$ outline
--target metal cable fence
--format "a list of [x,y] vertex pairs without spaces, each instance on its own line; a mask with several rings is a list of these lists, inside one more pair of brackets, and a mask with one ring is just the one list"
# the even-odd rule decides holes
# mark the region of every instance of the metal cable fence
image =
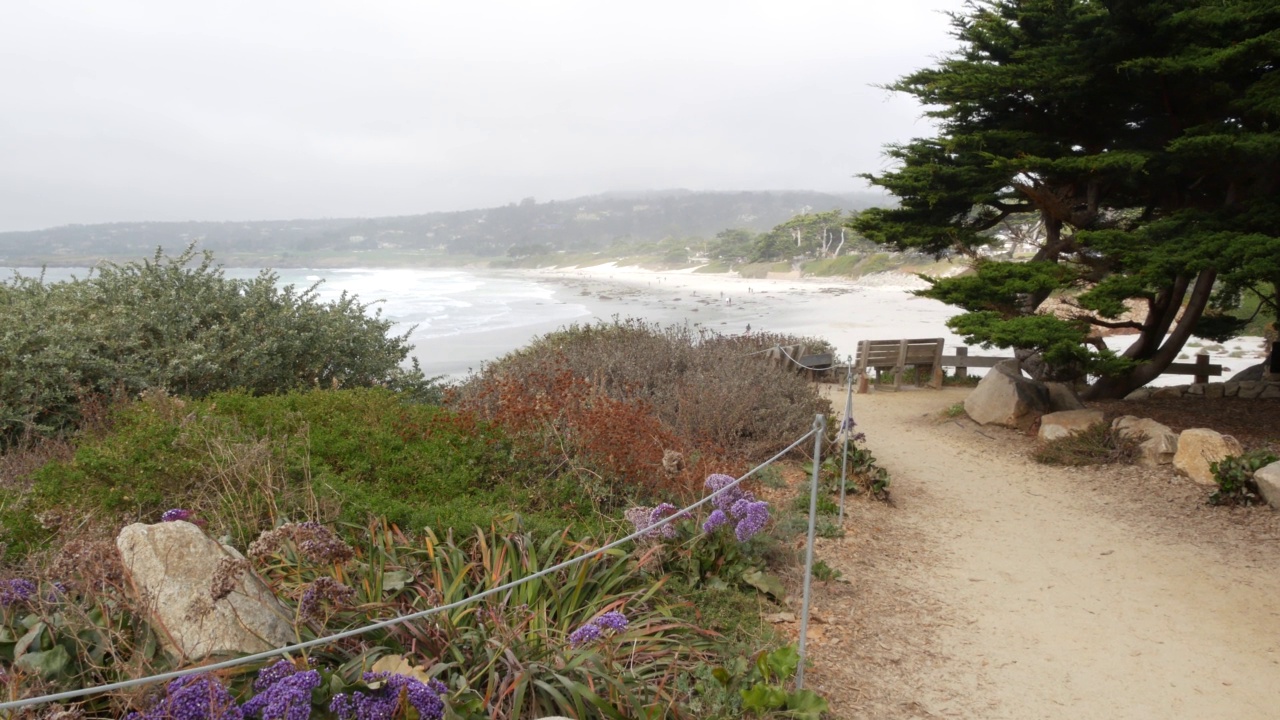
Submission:
[[111,683],[0,703],[0,712],[12,717],[12,711],[26,707],[74,699],[172,680],[183,677],[232,668],[273,658],[420,619],[451,610],[515,588],[522,584],[569,568],[608,551],[638,539],[690,515],[694,511],[735,488],[744,481],[781,459],[810,438],[814,438],[814,452],[802,617],[799,650],[801,661],[796,678],[798,687],[802,687],[806,636],[809,619],[818,483],[826,424],[825,416],[818,414],[812,429],[767,460],[761,463],[729,484],[656,522],[598,548],[525,577],[475,594],[455,602],[391,618],[348,630],[266,651],[212,663]]

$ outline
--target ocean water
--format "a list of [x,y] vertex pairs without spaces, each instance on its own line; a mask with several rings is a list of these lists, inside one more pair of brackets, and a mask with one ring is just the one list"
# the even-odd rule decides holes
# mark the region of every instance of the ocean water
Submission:
[[[459,378],[485,361],[494,359],[523,345],[536,336],[576,321],[592,319],[594,313],[583,303],[553,284],[514,274],[482,273],[453,269],[350,269],[275,269],[280,286],[292,285],[300,289],[314,287],[320,301],[336,300],[344,292],[355,295],[363,303],[370,304],[369,313],[381,311],[383,317],[394,322],[392,332],[397,335],[412,331],[409,340],[414,347],[413,353],[428,374]],[[53,282],[87,276],[90,269],[82,268],[49,268],[43,272],[46,281]],[[248,279],[258,276],[259,268],[223,268],[227,277]],[[39,277],[41,268],[0,268],[0,277],[9,278],[14,270],[26,276]]]

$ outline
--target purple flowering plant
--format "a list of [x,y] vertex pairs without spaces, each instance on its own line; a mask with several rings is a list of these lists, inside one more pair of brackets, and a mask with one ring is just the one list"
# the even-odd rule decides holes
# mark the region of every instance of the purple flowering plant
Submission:
[[663,558],[663,569],[677,573],[692,585],[707,583],[738,583],[745,574],[763,570],[763,562],[759,556],[762,543],[756,541],[771,518],[769,502],[757,498],[752,492],[741,487],[736,478],[725,474],[713,474],[707,477],[704,486],[710,497],[710,510],[701,522],[681,526],[685,531],[684,540]]

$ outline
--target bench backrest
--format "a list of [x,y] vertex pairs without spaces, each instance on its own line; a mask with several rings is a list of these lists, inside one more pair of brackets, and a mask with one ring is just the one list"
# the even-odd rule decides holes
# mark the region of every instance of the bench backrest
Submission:
[[860,370],[872,367],[891,367],[899,365],[932,365],[938,362],[944,342],[941,338],[925,339],[883,340],[864,340],[859,343],[856,365]]

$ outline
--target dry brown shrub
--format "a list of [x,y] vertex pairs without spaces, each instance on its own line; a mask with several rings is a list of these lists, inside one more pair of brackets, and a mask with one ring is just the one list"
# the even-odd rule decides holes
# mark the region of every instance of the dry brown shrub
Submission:
[[[632,319],[574,327],[541,337],[529,346],[488,365],[454,392],[452,403],[522,433],[541,427],[545,443],[567,443],[570,450],[591,449],[590,458],[606,460],[603,470],[622,472],[649,489],[662,484],[664,451],[680,451],[686,460],[675,484],[687,491],[697,490],[706,472],[731,472],[754,460],[763,460],[811,429],[815,413],[829,413],[831,408],[808,381],[790,369],[770,363],[766,350],[778,345],[805,344],[812,349],[822,347],[821,341],[768,334],[728,337],[686,326],[663,327]],[[553,417],[574,420],[566,425],[546,422]]]

